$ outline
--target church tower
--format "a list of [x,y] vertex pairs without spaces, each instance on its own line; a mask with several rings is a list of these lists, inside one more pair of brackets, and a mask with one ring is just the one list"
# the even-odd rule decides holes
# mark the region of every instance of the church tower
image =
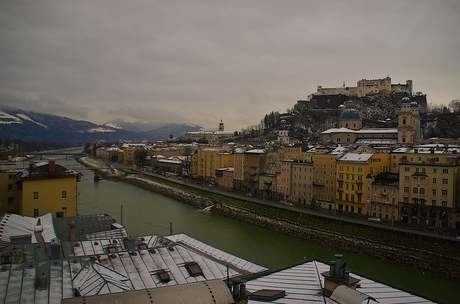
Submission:
[[405,93],[405,95],[401,101],[401,108],[398,114],[398,143],[404,146],[408,146],[419,143],[421,139],[421,129],[419,109],[418,103],[414,101],[412,103]]
[[222,122],[222,118],[219,124],[218,131],[222,131],[223,133],[224,129],[224,123]]

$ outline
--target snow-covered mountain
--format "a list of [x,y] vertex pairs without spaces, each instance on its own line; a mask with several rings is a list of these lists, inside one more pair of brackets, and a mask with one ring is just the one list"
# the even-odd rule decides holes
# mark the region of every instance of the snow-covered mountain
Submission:
[[154,141],[169,138],[171,133],[176,137],[182,137],[186,132],[199,130],[201,126],[182,124],[172,124],[164,125],[158,128],[147,131],[140,131],[143,127],[137,127],[132,124],[134,130],[130,130],[118,125],[112,123],[108,123],[104,125],[98,125],[87,121],[75,120],[65,117],[40,113],[13,108],[0,107],[0,138],[5,139],[18,139],[26,141],[50,141],[80,143],[95,142],[99,140],[112,141],[124,140],[137,141],[145,140],[150,141]]

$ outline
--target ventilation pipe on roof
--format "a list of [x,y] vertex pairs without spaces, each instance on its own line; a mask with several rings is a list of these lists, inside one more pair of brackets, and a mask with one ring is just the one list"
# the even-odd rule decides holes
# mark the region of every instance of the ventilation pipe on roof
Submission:
[[69,221],[68,223],[70,231],[69,230],[69,235],[70,241],[74,242],[75,241],[77,240],[77,234],[76,225],[74,221]]
[[41,290],[43,290],[47,289],[47,278],[44,272],[43,272],[39,279],[39,286]]
[[62,258],[61,257],[61,243],[58,238],[53,238],[51,241],[51,255],[50,259],[53,260]]
[[246,290],[245,281],[238,279],[232,279],[231,283],[232,293],[233,298],[236,304],[246,304],[248,303],[249,295]]

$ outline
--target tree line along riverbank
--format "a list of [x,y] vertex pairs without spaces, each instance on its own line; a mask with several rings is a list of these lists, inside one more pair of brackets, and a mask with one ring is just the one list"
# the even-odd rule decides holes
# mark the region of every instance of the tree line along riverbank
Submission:
[[[445,277],[460,280],[460,242],[456,240],[442,240],[409,233],[392,231],[377,227],[348,222],[339,218],[333,219],[260,204],[215,193],[171,181],[140,172],[126,171],[122,169],[99,169],[99,174],[105,178],[123,181],[153,192],[158,193],[186,204],[202,209],[209,206],[213,206],[211,212],[242,221],[322,245],[353,253],[372,257],[395,264],[417,268],[429,273],[433,273]],[[90,159],[80,159],[81,163],[93,167],[106,167],[106,164],[99,164]]]

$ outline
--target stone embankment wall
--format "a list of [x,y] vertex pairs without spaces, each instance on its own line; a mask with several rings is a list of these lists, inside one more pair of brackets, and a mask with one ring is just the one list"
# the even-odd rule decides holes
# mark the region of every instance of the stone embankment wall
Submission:
[[264,216],[255,213],[220,201],[211,199],[147,179],[141,177],[137,174],[122,174],[116,173],[112,170],[101,170],[100,173],[106,178],[112,178],[124,181],[147,190],[155,192],[200,209],[214,205],[212,212],[231,218],[239,220],[275,231],[337,249],[373,257],[396,264],[414,267],[429,272],[451,278],[460,279],[460,261],[459,257],[448,258],[429,252],[412,248],[401,248],[374,242],[364,238],[360,238],[326,230],[318,227],[304,227],[289,223],[285,221]]

